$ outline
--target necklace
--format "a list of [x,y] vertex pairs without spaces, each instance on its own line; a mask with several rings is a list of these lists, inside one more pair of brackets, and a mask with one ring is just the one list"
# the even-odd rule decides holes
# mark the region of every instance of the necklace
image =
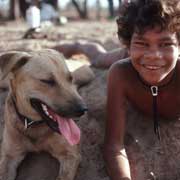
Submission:
[[174,71],[172,76],[169,81],[165,84],[158,86],[154,85],[150,85],[143,81],[139,74],[137,72],[138,78],[142,84],[150,90],[152,97],[152,104],[153,116],[154,130],[155,136],[156,134],[159,140],[160,142],[161,140],[160,129],[160,125],[158,117],[158,108],[157,103],[158,103],[157,99],[160,88],[161,89],[170,85],[175,78],[176,73],[174,72],[176,71]]
[[158,113],[157,102],[158,90],[158,86],[151,86],[150,89],[152,94],[153,100],[153,104],[152,106],[153,110],[153,114],[154,128],[154,132],[158,137],[159,140],[161,140],[160,129],[158,117]]

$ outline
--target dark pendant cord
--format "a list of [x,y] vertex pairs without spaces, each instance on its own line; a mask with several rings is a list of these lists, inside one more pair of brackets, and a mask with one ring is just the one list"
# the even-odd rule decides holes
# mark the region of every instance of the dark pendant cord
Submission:
[[160,129],[158,117],[158,113],[157,102],[158,88],[158,86],[151,86],[151,91],[153,98],[153,102],[152,106],[153,110],[153,114],[154,128],[154,132],[158,137],[158,138],[161,142]]
[[158,118],[158,114],[157,101],[158,91],[161,89],[170,85],[176,77],[175,78],[176,74],[176,68],[171,78],[166,84],[159,86],[152,86],[148,84],[147,84],[143,81],[138,73],[137,72],[137,76],[142,84],[149,89],[150,89],[152,96],[153,100],[152,104],[153,114],[154,130],[154,132],[158,137],[158,138],[161,142],[160,127],[160,126]]

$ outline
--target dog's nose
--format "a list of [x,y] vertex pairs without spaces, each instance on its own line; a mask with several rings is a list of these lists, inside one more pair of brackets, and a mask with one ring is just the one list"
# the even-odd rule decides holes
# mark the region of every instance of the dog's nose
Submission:
[[84,106],[80,106],[75,109],[75,111],[77,115],[78,116],[82,116],[87,110],[88,112],[88,110],[87,106],[83,105]]

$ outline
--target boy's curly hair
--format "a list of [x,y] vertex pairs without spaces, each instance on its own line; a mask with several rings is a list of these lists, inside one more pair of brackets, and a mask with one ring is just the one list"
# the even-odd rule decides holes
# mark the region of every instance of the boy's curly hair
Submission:
[[129,47],[132,36],[134,32],[141,33],[143,34],[147,29],[151,29],[155,27],[156,26],[160,27],[160,30],[168,30],[171,32],[175,32],[177,33],[177,37],[180,43],[180,4],[179,0],[133,0],[132,2],[123,4],[120,11],[119,17],[117,18],[118,32],[118,36],[121,41],[128,47]]

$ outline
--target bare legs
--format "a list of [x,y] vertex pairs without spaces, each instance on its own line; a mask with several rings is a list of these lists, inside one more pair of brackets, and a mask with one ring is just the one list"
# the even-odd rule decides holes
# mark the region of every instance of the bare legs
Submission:
[[94,42],[82,41],[78,41],[74,42],[65,42],[58,45],[53,48],[63,53],[65,57],[69,58],[70,57],[75,54],[82,54],[86,55],[91,63],[92,66],[99,68],[108,68],[115,62],[121,59],[128,57],[128,54],[126,49],[121,49],[119,48],[111,51],[107,51],[103,46],[99,44]]

